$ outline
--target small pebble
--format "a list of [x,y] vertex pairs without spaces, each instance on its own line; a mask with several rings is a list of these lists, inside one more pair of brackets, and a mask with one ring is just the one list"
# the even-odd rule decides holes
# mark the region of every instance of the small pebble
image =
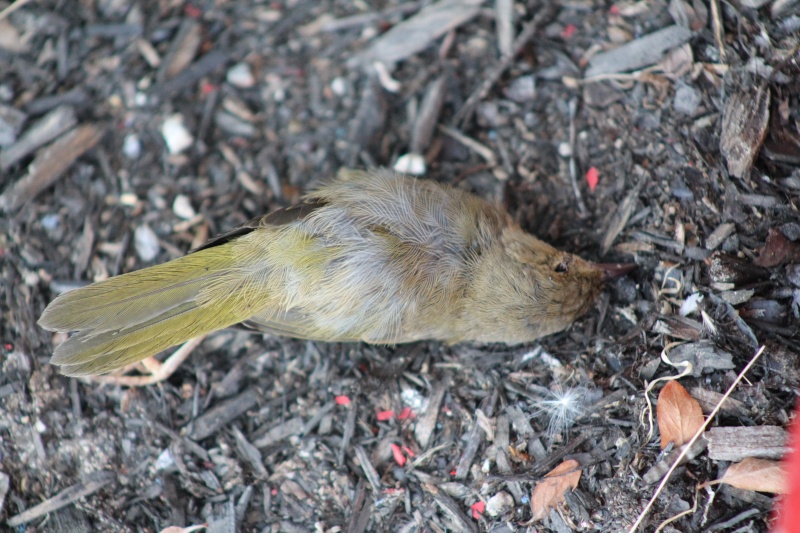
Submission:
[[127,206],[132,207],[136,205],[139,201],[138,197],[132,193],[124,193],[120,196],[119,200],[121,204]]
[[485,509],[486,514],[492,517],[497,517],[511,510],[515,505],[513,497],[508,492],[500,491],[489,499],[486,504]]
[[252,88],[255,84],[255,78],[250,67],[247,63],[238,63],[229,69],[226,76],[227,81],[238,88]]
[[172,154],[176,154],[181,152],[190,147],[194,141],[193,137],[184,124],[182,115],[178,114],[174,114],[167,118],[162,125],[162,135],[167,145],[168,150]]
[[683,84],[677,88],[674,99],[673,106],[676,112],[689,116],[693,116],[696,112],[701,102],[701,96],[699,92],[690,86]]
[[160,247],[157,236],[150,227],[145,224],[137,227],[134,233],[134,240],[135,248],[140,259],[145,262],[153,261],[159,253]]
[[397,466],[392,469],[392,474],[395,480],[399,482],[404,482],[406,479],[406,473],[404,469],[398,466]]
[[341,77],[335,77],[331,82],[330,87],[333,93],[337,96],[342,97],[348,94],[348,83],[346,79]]
[[536,92],[536,86],[534,77],[531,75],[517,78],[512,81],[505,90],[504,93],[507,98],[513,101],[520,103],[528,102],[534,99]]
[[175,462],[170,450],[168,449],[164,449],[157,459],[154,465],[156,470],[159,471],[167,470],[175,465]]
[[132,160],[138,159],[141,154],[141,143],[137,135],[131,133],[126,135],[123,142],[122,150],[124,155],[128,158]]
[[61,221],[59,215],[55,214],[47,214],[42,219],[42,225],[48,233],[55,231],[60,227]]
[[791,241],[796,241],[800,240],[800,224],[793,222],[788,223],[784,224],[779,227],[780,231]]
[[134,95],[134,104],[138,107],[142,107],[148,104],[148,98],[146,93],[138,91]]
[[800,287],[800,264],[794,264],[788,266],[786,272],[787,272],[787,276],[790,282],[796,287]]

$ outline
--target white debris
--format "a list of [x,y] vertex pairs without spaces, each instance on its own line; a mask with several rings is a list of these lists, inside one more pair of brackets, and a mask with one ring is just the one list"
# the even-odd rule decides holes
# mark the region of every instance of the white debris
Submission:
[[680,316],[688,316],[697,312],[698,310],[698,304],[703,300],[703,296],[699,293],[693,293],[683,302],[679,310]]
[[141,154],[141,144],[140,140],[137,135],[131,133],[126,135],[123,142],[122,150],[124,155],[129,159],[134,160],[139,158]]
[[180,218],[185,220],[189,220],[195,217],[196,213],[190,202],[189,198],[186,195],[180,194],[175,197],[172,208],[174,213]]
[[157,236],[149,226],[145,224],[137,227],[134,233],[134,243],[137,254],[142,261],[148,262],[153,260],[158,254],[160,247]]
[[408,174],[416,176],[420,176],[426,174],[426,164],[424,158],[421,154],[413,153],[409,153],[399,157],[393,168],[396,172]]
[[162,135],[167,145],[168,149],[171,154],[178,154],[191,146],[194,141],[193,137],[184,124],[183,118],[181,114],[174,114],[167,118],[162,125]]
[[254,86],[256,81],[250,66],[246,63],[238,63],[229,69],[226,76],[227,81],[238,88],[250,88]]

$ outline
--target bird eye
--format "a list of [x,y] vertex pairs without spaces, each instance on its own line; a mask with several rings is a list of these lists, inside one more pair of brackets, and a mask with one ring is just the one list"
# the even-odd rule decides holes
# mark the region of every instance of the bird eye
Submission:
[[564,273],[568,271],[569,263],[568,259],[564,258],[554,267],[554,271],[560,273]]

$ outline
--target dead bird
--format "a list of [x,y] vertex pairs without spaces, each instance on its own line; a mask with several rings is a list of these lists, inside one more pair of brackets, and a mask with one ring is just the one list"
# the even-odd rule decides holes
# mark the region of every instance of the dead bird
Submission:
[[62,294],[50,303],[38,322],[46,330],[75,333],[57,347],[50,361],[69,376],[100,374],[131,364],[189,339],[239,323],[281,335],[323,341],[393,344],[429,339],[448,342],[523,343],[564,329],[593,305],[605,279],[630,271],[631,265],[598,265],[558,250],[523,231],[504,210],[469,193],[434,182],[409,178],[387,170],[364,171],[342,170],[337,177],[308,194],[300,204],[259,217],[170,262],[129,273]]

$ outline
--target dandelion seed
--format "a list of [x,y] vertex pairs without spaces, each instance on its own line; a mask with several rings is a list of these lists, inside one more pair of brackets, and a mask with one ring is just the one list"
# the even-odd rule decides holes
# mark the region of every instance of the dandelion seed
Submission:
[[546,436],[549,444],[552,444],[556,437],[564,435],[573,426],[575,422],[585,411],[586,404],[596,395],[590,390],[584,387],[573,387],[565,388],[557,384],[554,389],[547,391],[544,397],[533,402],[532,406],[535,410],[534,416],[543,419],[547,419],[547,425]]

